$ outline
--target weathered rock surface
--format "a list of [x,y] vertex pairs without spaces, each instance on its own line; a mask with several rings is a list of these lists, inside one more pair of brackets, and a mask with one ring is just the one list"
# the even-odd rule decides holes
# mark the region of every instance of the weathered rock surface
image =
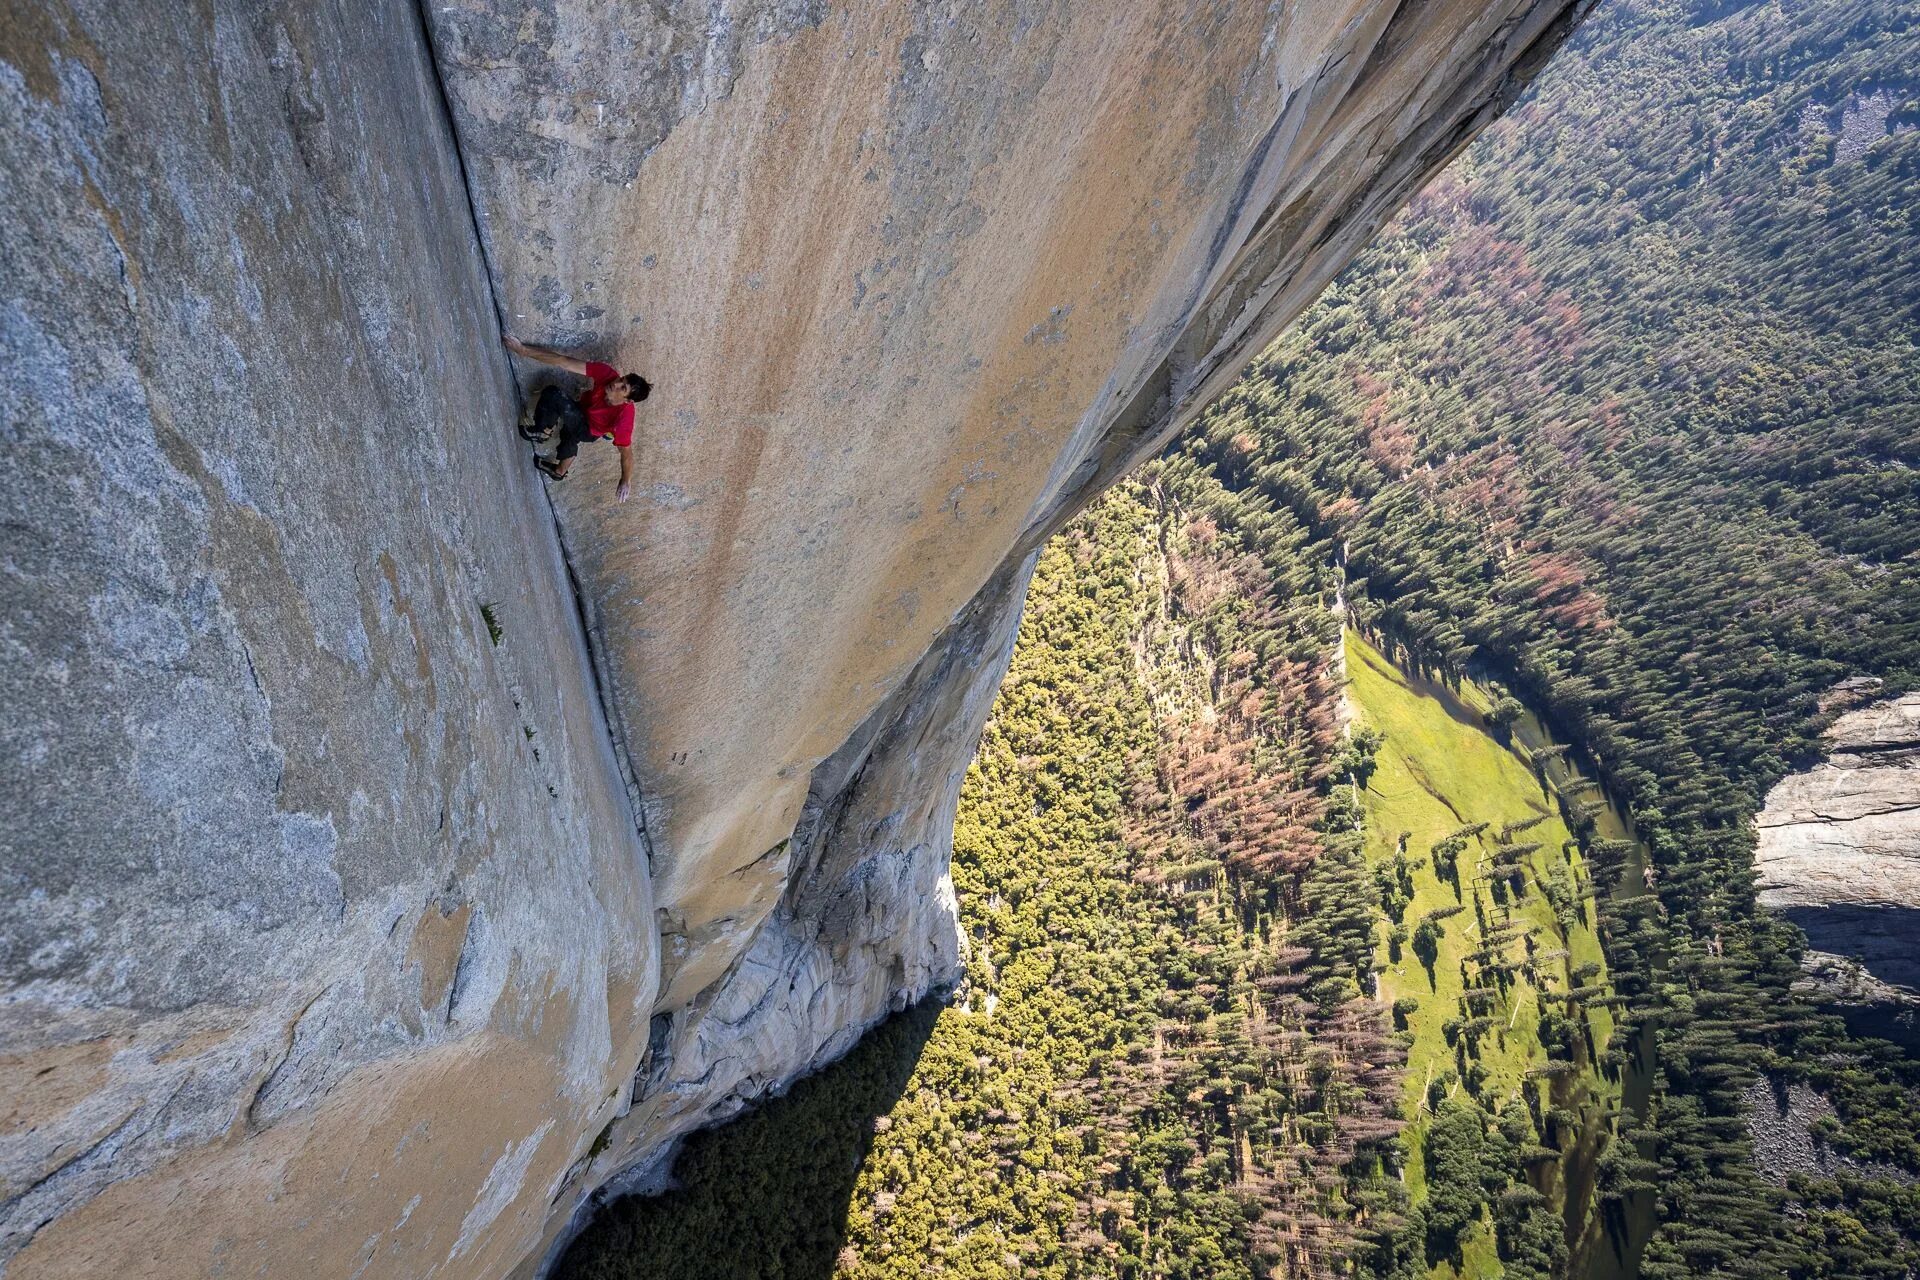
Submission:
[[[498,2],[176,6],[11,0],[0,28],[0,300],[7,399],[5,573],[0,940],[0,1265],[7,1274],[486,1276],[533,1268],[594,1188],[847,1046],[871,1021],[957,976],[961,959],[945,869],[954,795],[1004,662],[1033,549],[1083,502],[1172,433],[1307,303],[1380,221],[1499,108],[1562,35],[1582,0],[1331,0],[1140,5]],[[590,456],[557,496],[567,564],[511,431],[514,389],[496,346],[495,298],[522,337],[606,356],[651,375],[635,501],[611,504],[611,458]]]
[[784,854],[817,768],[888,698],[987,583],[1025,556],[1050,528],[1211,398],[1489,111],[1513,63],[1543,51],[1568,5],[1533,2],[1248,4],[1243,0],[1094,7],[1021,0],[971,6],[794,2],[628,8],[586,0],[456,0],[427,10],[508,322],[539,342],[592,349],[657,381],[641,430],[646,486],[635,504],[608,505],[608,456],[560,501],[569,553],[593,605],[589,623],[648,810],[665,942],[663,1003],[683,1004],[729,971],[788,882]]
[[[1770,792],[1760,816],[1756,863],[1761,903],[1785,914],[1808,933],[1808,975],[1828,998],[1843,1005],[1868,1005],[1908,1011],[1898,1022],[1913,1023],[1912,1009],[1920,1008],[1920,694],[1909,694],[1844,713],[1829,732],[1830,756],[1814,768],[1784,779]],[[1878,1032],[1912,1039],[1914,1028],[1887,1025]]]
[[[0,1267],[7,1277],[499,1275],[537,1239],[562,1178],[626,1099],[656,994],[657,960],[643,847],[605,729],[549,512],[512,436],[513,395],[457,164],[416,14],[406,6],[9,5],[0,26],[0,292],[5,424],[0,755]],[[505,629],[492,644],[480,605]]]

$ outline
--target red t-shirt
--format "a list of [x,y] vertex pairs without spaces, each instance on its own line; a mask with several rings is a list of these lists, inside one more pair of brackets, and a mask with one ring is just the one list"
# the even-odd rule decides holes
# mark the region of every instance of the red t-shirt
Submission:
[[607,404],[605,393],[607,385],[623,375],[611,366],[601,362],[590,361],[585,363],[585,373],[592,381],[593,386],[579,397],[578,402],[586,416],[591,436],[596,438],[611,435],[616,447],[630,447],[635,417],[634,406],[631,401],[615,406]]

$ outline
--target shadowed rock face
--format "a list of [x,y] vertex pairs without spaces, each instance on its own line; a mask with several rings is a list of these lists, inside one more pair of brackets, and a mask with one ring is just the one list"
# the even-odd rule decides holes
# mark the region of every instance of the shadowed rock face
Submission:
[[[6,387],[4,752],[0,919],[0,1260],[8,1274],[486,1276],[533,1268],[591,1191],[845,1047],[876,1018],[956,978],[962,960],[945,868],[955,793],[1004,663],[1033,551],[1052,529],[1193,414],[1510,95],[1564,33],[1578,0],[1073,5],[449,3],[147,5],[21,0],[0,26],[0,299]],[[510,431],[516,389],[496,345],[495,306],[519,334],[647,372],[635,500],[612,504],[612,458],[587,454],[550,515]]]

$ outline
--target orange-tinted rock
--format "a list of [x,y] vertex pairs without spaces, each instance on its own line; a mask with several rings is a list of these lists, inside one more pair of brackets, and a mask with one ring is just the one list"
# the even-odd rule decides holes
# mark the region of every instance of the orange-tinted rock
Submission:
[[[1547,54],[1580,0],[1325,0],[1114,5],[770,2],[701,7],[580,1],[188,6],[23,0],[0,26],[0,317],[5,326],[6,766],[0,921],[1,1262],[9,1274],[488,1276],[532,1268],[591,1191],[847,1046],[880,1015],[956,977],[962,960],[946,868],[955,794],[1006,656],[1032,552],[1053,528],[1204,405]],[[642,408],[636,495],[616,506],[605,445],[556,494],[567,563],[519,440],[494,308],[524,337],[639,367],[659,388]]]

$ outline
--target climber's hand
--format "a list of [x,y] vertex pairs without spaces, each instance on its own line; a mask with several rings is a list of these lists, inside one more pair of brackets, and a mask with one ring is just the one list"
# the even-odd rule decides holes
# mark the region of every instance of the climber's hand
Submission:
[[630,483],[623,481],[618,484],[616,491],[616,497],[617,501],[624,502],[628,500],[630,496]]
[[509,350],[519,354],[526,354],[525,344],[511,334],[502,334],[502,345]]

